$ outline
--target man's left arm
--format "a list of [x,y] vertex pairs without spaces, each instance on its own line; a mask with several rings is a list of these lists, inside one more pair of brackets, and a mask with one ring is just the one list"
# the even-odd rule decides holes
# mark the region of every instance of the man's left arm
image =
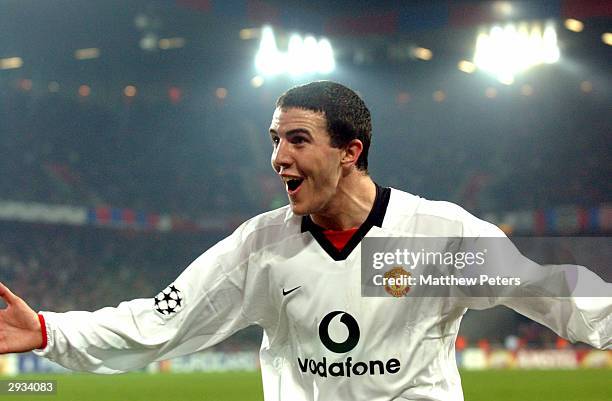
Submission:
[[[478,297],[467,297],[462,300],[467,308],[483,309],[499,305],[504,305],[527,317],[548,327],[561,336],[573,342],[581,341],[600,349],[612,349],[612,283],[607,282],[585,267],[576,265],[541,265],[522,255],[511,241],[500,229],[489,223],[473,218],[471,228],[476,227],[480,235],[468,246],[471,248],[488,249],[485,273],[495,276],[518,278],[520,284],[477,288],[480,292]],[[477,231],[473,230],[467,234],[473,234]]]

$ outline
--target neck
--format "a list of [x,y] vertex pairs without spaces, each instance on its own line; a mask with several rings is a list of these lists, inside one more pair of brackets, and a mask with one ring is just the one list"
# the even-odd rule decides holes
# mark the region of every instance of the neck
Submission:
[[358,227],[366,220],[374,204],[376,196],[376,186],[369,176],[365,174],[355,172],[342,178],[339,183],[334,197],[326,207],[320,212],[309,215],[314,223],[324,228],[334,230],[345,230]]

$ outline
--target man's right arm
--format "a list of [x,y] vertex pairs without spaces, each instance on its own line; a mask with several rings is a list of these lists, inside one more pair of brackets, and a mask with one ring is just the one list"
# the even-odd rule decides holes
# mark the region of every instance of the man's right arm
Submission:
[[[253,311],[266,309],[260,303],[268,297],[262,295],[267,289],[267,278],[257,272],[248,270],[249,250],[239,230],[210,249],[193,262],[170,286],[156,298],[140,299],[124,302],[113,308],[104,308],[94,312],[75,311],[64,313],[43,312],[49,342],[45,349],[35,351],[38,355],[46,357],[70,369],[90,371],[100,373],[115,373],[140,368],[155,360],[166,359],[197,351],[216,344],[242,328],[257,322],[258,316]],[[245,306],[249,308],[248,313],[244,311]]]

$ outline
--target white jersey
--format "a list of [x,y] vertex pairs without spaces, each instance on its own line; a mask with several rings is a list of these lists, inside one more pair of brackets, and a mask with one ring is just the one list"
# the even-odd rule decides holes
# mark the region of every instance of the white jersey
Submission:
[[388,401],[393,400],[463,400],[461,384],[455,360],[455,341],[462,316],[469,307],[481,308],[504,304],[545,325],[572,341],[580,340],[601,348],[612,349],[612,301],[608,298],[520,298],[459,300],[451,298],[368,298],[360,296],[360,242],[363,237],[434,236],[502,236],[501,231],[494,226],[476,218],[454,204],[426,200],[398,190],[377,187],[376,201],[368,218],[342,251],[336,250],[310,218],[295,216],[288,206],[260,215],[244,223],[233,233],[200,256],[168,288],[153,299],[137,299],[93,312],[43,313],[47,324],[48,346],[37,353],[71,369],[105,373],[122,372],[142,367],[150,362],[195,352],[218,343],[244,327],[256,324],[265,329],[260,354],[265,401],[348,400]]

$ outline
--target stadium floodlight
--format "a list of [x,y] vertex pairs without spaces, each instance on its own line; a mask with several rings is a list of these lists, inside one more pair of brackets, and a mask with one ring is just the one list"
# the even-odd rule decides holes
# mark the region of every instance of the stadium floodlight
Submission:
[[465,60],[460,60],[462,61],[459,61],[457,66],[460,71],[470,74],[474,72],[475,72],[476,68],[475,64],[469,61]]
[[98,58],[100,55],[100,49],[98,48],[82,48],[84,49],[79,49],[75,50],[74,54],[74,58],[78,60],[85,60]]
[[417,47],[412,50],[412,54],[419,60],[428,61],[432,59],[433,55],[432,51],[429,49],[421,47]]
[[264,83],[264,78],[258,75],[251,79],[251,84],[254,88],[258,88],[262,86]]
[[288,45],[287,60],[286,66],[288,74],[295,75],[300,75],[305,71],[306,67],[303,62],[307,62],[306,58],[302,52],[302,48],[304,47],[304,43],[301,37],[296,34],[290,36]]
[[297,34],[292,34],[289,38],[287,52],[283,53],[278,49],[273,31],[271,27],[267,26],[262,28],[261,40],[259,50],[256,56],[255,63],[258,73],[265,76],[278,75],[283,73],[287,73],[293,76],[316,73],[327,74],[334,70],[335,64],[333,50],[330,42],[326,39],[317,40],[314,36],[309,36],[303,37]]
[[555,28],[552,24],[547,24],[542,32],[540,25],[536,24],[529,29],[527,23],[522,23],[517,26],[513,24],[509,24],[504,27],[494,25],[488,33],[482,32],[478,34],[474,59],[474,64],[480,69],[494,76],[502,83],[509,84],[513,83],[516,75],[534,66],[545,63],[551,64],[560,60],[560,52],[557,41],[557,34]]
[[124,89],[124,95],[127,97],[135,97],[137,93],[137,90],[135,86],[131,85],[127,85]]
[[333,49],[329,40],[325,39],[321,39],[318,44],[319,50],[319,54],[317,70],[321,73],[326,74],[333,72],[335,68],[335,61]]
[[15,69],[19,68],[23,65],[23,61],[21,57],[10,57],[8,58],[1,58],[0,61],[0,69]]
[[564,25],[568,30],[575,32],[579,32],[583,31],[584,27],[584,23],[576,19],[570,18],[565,20]]
[[260,31],[259,29],[251,28],[243,28],[245,29],[241,29],[239,33],[240,39],[244,40],[248,40],[256,38],[260,35]]
[[158,43],[158,47],[163,50],[176,49],[184,47],[186,42],[184,38],[180,37],[173,37],[171,38],[165,38],[159,39]]
[[158,40],[157,36],[153,33],[148,33],[143,36],[139,42],[139,45],[142,50],[148,51],[152,51],[156,49],[157,48]]
[[272,28],[268,26],[262,28],[261,40],[259,50],[255,59],[255,64],[258,71],[264,75],[275,75],[281,73],[284,68],[284,62],[282,54],[278,50]]
[[305,36],[303,43],[303,48],[301,49],[302,57],[304,64],[304,69],[306,73],[311,72],[317,72],[318,61],[319,56],[318,51],[319,49],[317,40],[312,36]]
[[551,64],[556,63],[560,58],[560,51],[558,45],[557,35],[556,31],[552,25],[548,25],[545,29],[543,34],[542,41],[543,59],[544,63]]

